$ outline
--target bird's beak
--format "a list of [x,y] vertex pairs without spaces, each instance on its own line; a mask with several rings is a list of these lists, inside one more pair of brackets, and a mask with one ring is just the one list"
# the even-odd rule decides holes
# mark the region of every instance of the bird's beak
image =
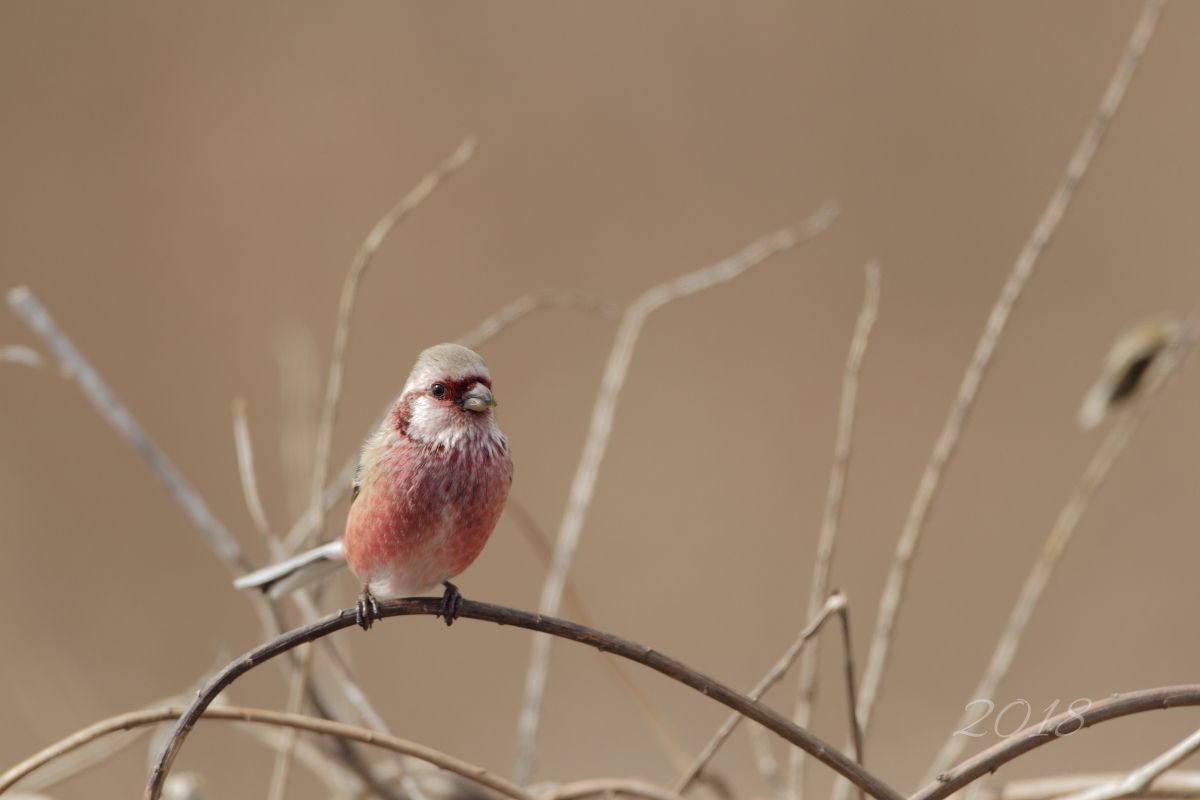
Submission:
[[466,410],[478,413],[482,413],[491,407],[495,407],[497,403],[492,393],[488,387],[481,383],[475,383],[463,396],[462,407]]

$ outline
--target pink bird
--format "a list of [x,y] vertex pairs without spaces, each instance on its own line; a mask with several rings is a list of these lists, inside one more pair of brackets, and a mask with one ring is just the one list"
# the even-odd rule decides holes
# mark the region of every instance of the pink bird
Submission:
[[512,464],[506,439],[496,424],[490,375],[480,355],[457,344],[441,344],[422,351],[401,393],[377,431],[365,441],[354,480],[344,537],[235,580],[237,588],[258,588],[276,598],[329,574],[346,563],[364,586],[357,605],[359,624],[366,630],[378,616],[377,600],[422,594],[441,583],[445,588],[439,614],[449,626],[457,615],[462,597],[450,580],[467,568],[481,552],[502,512],[512,480]]

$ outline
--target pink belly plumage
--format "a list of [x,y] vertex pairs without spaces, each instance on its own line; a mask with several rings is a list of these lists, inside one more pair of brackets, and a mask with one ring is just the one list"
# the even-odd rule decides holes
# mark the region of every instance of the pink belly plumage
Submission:
[[421,594],[464,571],[480,553],[490,535],[503,508],[512,478],[512,465],[506,445],[501,441],[467,442],[451,447],[419,444],[397,436],[384,451],[374,467],[361,475],[360,491],[349,512],[344,538],[344,552],[352,571],[380,599]]

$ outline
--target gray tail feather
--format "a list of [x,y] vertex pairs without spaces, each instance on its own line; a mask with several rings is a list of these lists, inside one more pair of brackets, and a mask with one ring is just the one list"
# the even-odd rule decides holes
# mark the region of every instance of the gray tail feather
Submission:
[[345,564],[341,540],[336,540],[326,544],[237,578],[233,585],[240,589],[259,589],[272,598],[279,598],[335,572]]

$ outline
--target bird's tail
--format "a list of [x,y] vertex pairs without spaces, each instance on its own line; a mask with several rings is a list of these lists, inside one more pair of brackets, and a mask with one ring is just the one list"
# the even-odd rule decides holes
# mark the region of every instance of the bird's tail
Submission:
[[281,597],[331,574],[346,563],[341,543],[339,539],[237,578],[233,585],[240,589],[259,589],[272,598]]

